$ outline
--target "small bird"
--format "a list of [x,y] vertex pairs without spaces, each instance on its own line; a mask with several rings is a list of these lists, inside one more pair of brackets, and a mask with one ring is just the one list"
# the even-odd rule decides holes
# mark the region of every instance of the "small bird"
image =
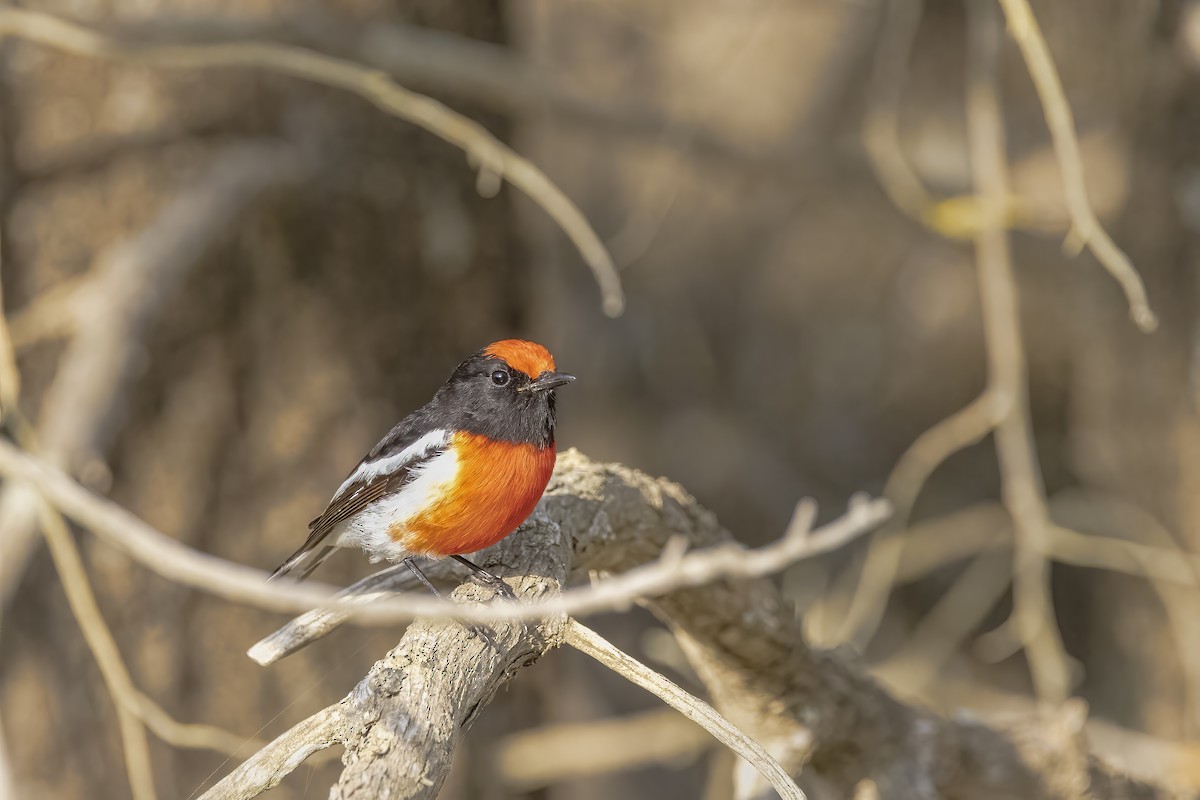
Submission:
[[326,510],[309,525],[310,534],[302,546],[273,572],[271,578],[295,572],[302,581],[338,547],[360,547],[374,563],[382,559],[405,563],[428,589],[438,593],[413,559],[418,556],[455,558],[500,590],[512,594],[498,578],[462,556],[496,544],[513,531],[534,511],[555,466],[555,389],[575,380],[574,376],[556,371],[555,361],[545,347],[529,341],[510,339],[491,343],[462,362],[429,403],[401,420],[360,462],[335,493]]

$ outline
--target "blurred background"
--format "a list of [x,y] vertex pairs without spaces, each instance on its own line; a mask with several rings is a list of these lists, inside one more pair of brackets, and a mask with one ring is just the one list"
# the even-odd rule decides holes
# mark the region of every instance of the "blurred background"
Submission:
[[[830,519],[858,489],[877,494],[915,437],[979,395],[987,376],[973,248],[900,207],[884,188],[870,153],[897,153],[936,200],[971,193],[964,110],[967,17],[961,0],[360,0],[64,0],[22,3],[143,43],[281,40],[374,66],[478,121],[546,172],[590,219],[619,266],[629,305],[620,319],[605,317],[594,280],[571,243],[528,198],[478,175],[460,151],[346,93],[252,70],[166,71],[62,54],[9,36],[0,42],[0,278],[22,379],[20,405],[36,424],[45,454],[174,538],[233,561],[270,569],[293,550],[344,474],[393,422],[426,400],[464,355],[495,339],[521,335],[546,344],[579,382],[560,394],[560,444],[678,480],[749,546],[777,538],[800,497],[815,496]],[[1149,336],[1131,324],[1121,291],[1090,254],[1064,255],[1068,224],[1058,169],[1034,88],[1012,40],[1003,51],[1002,87],[1012,186],[1026,212],[1013,240],[1037,447],[1053,519],[1082,533],[1200,554],[1200,291],[1200,3],[1181,0],[1040,0],[1034,3],[1075,113],[1094,208],[1142,273],[1162,326]],[[1028,710],[1034,694],[1024,654],[993,634],[1011,612],[1011,527],[1000,505],[1000,472],[990,436],[937,468],[919,496],[893,590],[883,585],[877,620],[845,624],[873,538],[779,576],[815,644],[853,646],[899,695],[945,710]],[[656,701],[574,652],[555,652],[518,677],[471,729],[442,798],[728,798],[731,760],[716,744],[667,718]],[[401,631],[347,629],[266,670],[243,652],[286,619],[177,587],[83,533],[78,538],[99,602],[138,687],[180,720],[215,724],[244,739],[271,737],[348,692]],[[1092,742],[1153,779],[1200,787],[1200,593],[1126,574],[1056,563],[1051,574],[1056,617],[1072,664],[1072,692],[1090,704]],[[14,797],[129,797],[113,703],[70,612],[44,543],[10,512],[0,539],[0,717]],[[528,769],[559,736],[592,732],[601,750],[618,739],[647,743],[635,759],[600,776]],[[212,753],[150,741],[159,796],[189,798],[237,763]],[[599,631],[695,691],[700,684],[647,613],[600,617]],[[301,768],[269,797],[325,797],[341,765],[332,758]],[[370,570],[360,555],[344,553],[321,570],[324,581],[349,582]],[[604,720],[621,723],[613,730],[553,727]]]

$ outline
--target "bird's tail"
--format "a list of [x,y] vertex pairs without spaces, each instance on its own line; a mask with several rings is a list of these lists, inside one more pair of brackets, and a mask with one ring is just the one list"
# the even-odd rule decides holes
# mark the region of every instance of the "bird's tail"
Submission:
[[305,544],[283,563],[269,576],[268,581],[279,577],[286,576],[298,571],[295,577],[296,581],[304,581],[336,548],[332,545],[327,545],[317,548],[311,548]]

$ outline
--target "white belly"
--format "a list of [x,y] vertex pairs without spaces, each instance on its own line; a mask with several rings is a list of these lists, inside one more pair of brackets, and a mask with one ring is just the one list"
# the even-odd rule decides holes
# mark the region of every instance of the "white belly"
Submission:
[[[458,474],[459,465],[453,447],[412,470],[410,478],[401,490],[372,503],[353,517],[338,525],[332,533],[332,543],[340,547],[358,547],[367,552],[372,563],[384,559],[395,562],[411,555],[403,546],[404,523],[428,508],[452,487]],[[393,539],[394,532],[401,534]]]

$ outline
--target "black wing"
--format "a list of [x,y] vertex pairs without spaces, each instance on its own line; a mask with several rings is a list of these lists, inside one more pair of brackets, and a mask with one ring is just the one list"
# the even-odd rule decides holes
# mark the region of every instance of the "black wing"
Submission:
[[[448,432],[441,430],[426,430],[418,436],[411,416],[395,428],[359,463],[322,514],[309,524],[309,535],[303,544],[271,574],[271,578],[286,575],[302,566],[301,580],[309,575],[333,550],[333,544],[318,548],[338,525],[352,518],[372,503],[401,489],[411,476],[411,469],[444,452],[449,440]],[[356,475],[363,476],[354,481]]]

